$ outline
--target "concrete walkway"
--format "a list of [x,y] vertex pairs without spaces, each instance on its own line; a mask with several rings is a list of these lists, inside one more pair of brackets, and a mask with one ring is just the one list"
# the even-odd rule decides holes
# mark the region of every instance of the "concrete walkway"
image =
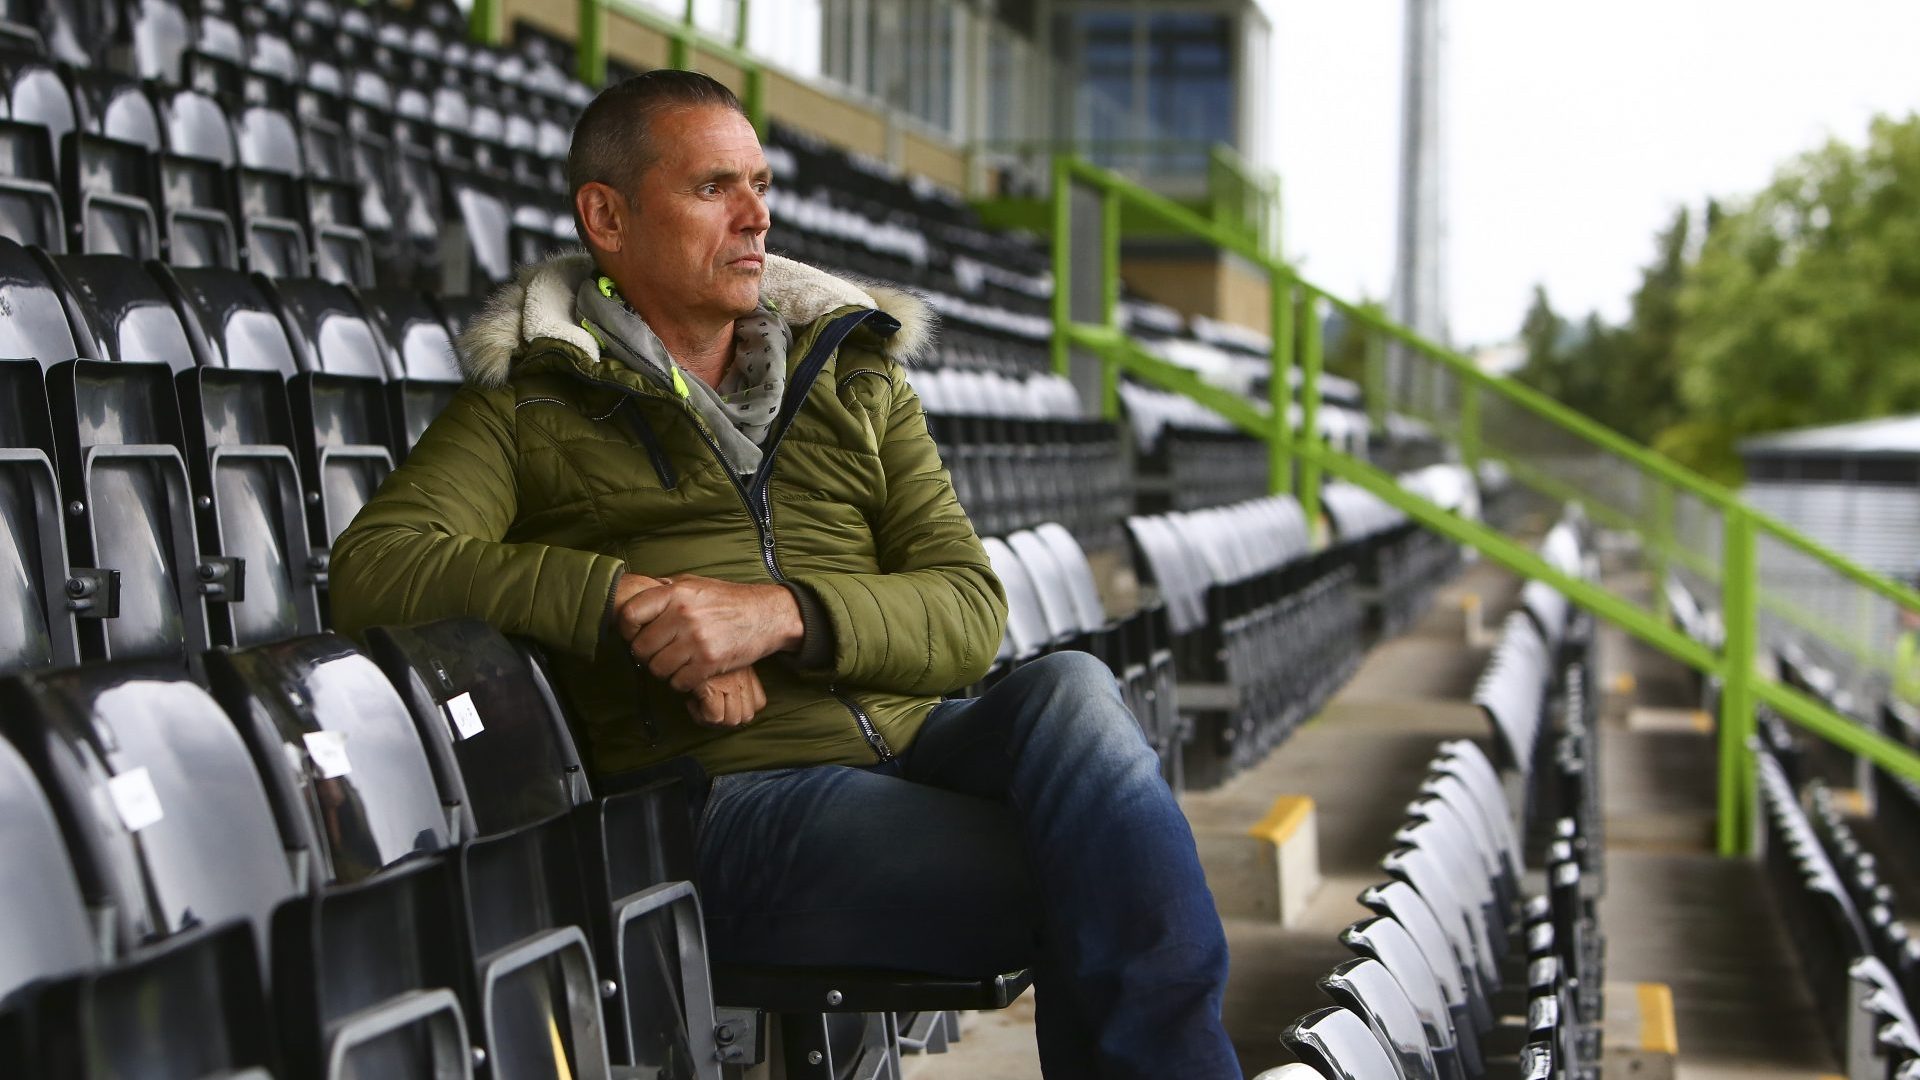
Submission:
[[[1687,678],[1670,664],[1603,628],[1599,684],[1610,689],[1602,719],[1610,888],[1601,910],[1609,948],[1608,981],[1659,981],[1674,988],[1683,1080],[1747,1077],[1812,1079],[1836,1071],[1755,864],[1720,860],[1710,853],[1714,746],[1689,709]],[[1463,601],[1474,596],[1489,629],[1515,604],[1518,583],[1504,572],[1482,565],[1467,569],[1411,632],[1374,648],[1352,681],[1322,713],[1261,764],[1215,791],[1188,794],[1182,804],[1198,828],[1236,820],[1252,825],[1282,795],[1309,795],[1316,803],[1322,884],[1296,926],[1228,919],[1233,966],[1223,1014],[1248,1075],[1288,1060],[1277,1034],[1294,1017],[1326,1003],[1313,982],[1349,954],[1335,939],[1340,929],[1367,914],[1354,897],[1383,876],[1377,869],[1438,740],[1461,737],[1486,739],[1488,723],[1468,699],[1488,656],[1485,637],[1469,644]],[[1038,1080],[1031,995],[1004,1012],[963,1017],[963,1038],[948,1054],[908,1060],[909,1080]]]

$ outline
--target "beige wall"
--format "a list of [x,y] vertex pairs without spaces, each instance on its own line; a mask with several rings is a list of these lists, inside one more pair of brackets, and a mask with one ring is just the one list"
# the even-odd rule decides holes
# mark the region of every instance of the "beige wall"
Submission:
[[579,4],[546,0],[502,0],[501,7],[502,32],[510,35],[514,24],[521,20],[566,40],[577,40]]
[[909,132],[903,139],[903,167],[906,171],[920,175],[951,190],[965,192],[967,185],[967,158],[963,153],[944,142]]
[[1122,262],[1122,274],[1129,286],[1143,295],[1189,315],[1202,315],[1267,333],[1269,328],[1269,287],[1263,276],[1239,259],[1225,255],[1159,255],[1135,252],[1126,255]]
[[765,103],[769,118],[808,132],[837,145],[877,158],[885,158],[888,126],[880,114],[778,72],[768,72]]

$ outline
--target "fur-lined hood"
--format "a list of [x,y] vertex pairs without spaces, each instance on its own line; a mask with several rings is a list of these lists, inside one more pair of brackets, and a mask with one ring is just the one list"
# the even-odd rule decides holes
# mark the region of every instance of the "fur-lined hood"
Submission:
[[[584,251],[563,252],[521,269],[514,282],[497,290],[460,336],[456,355],[468,382],[481,387],[498,387],[506,382],[514,353],[523,345],[543,336],[564,340],[597,361],[601,353],[597,340],[577,320],[574,301],[580,285],[596,270],[590,254]],[[853,281],[777,255],[768,254],[763,272],[761,299],[797,328],[845,306],[874,307],[897,320],[900,328],[884,340],[884,351],[890,359],[907,364],[929,350],[936,334],[936,316],[922,298],[893,287]]]

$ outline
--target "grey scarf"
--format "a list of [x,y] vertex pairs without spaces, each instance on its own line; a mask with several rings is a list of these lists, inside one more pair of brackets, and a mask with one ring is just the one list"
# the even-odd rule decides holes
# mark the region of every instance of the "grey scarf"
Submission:
[[763,306],[735,322],[733,358],[717,388],[684,374],[653,330],[620,296],[609,280],[597,275],[583,282],[576,297],[577,312],[601,341],[603,349],[643,375],[673,389],[693,407],[709,429],[735,473],[751,474],[761,463],[763,445],[776,418],[786,386],[786,364],[792,333],[784,319]]

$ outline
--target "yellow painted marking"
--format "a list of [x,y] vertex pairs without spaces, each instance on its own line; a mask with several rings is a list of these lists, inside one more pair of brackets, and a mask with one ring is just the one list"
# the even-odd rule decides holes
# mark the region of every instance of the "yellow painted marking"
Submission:
[[1691,725],[1696,732],[1707,733],[1713,729],[1713,721],[1709,714],[1703,710],[1693,710],[1690,719]]
[[1467,593],[1459,596],[1459,604],[1462,609],[1468,611],[1475,611],[1481,607],[1482,599],[1477,593]]
[[1314,808],[1314,802],[1309,796],[1285,795],[1276,799],[1268,814],[1248,831],[1251,837],[1265,840],[1276,846],[1282,845],[1300,828]]
[[1621,672],[1614,678],[1613,687],[1616,693],[1624,695],[1633,693],[1637,687],[1637,680],[1634,674],[1630,672]]
[[1678,1044],[1672,994],[1669,985],[1658,983],[1638,983],[1636,989],[1641,1024],[1640,1047],[1644,1052],[1678,1055]]
[[555,1076],[560,1080],[571,1080],[573,1074],[571,1070],[565,1045],[558,1029],[556,1018],[550,1010],[547,1016],[547,1023],[555,1068]]

